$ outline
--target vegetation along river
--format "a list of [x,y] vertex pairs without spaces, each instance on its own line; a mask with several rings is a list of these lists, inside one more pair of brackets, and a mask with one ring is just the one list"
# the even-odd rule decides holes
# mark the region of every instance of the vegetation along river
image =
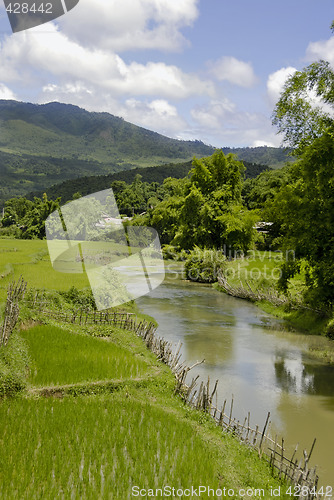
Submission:
[[315,436],[317,440],[311,460],[311,465],[317,464],[321,486],[334,486],[334,367],[311,358],[308,351],[309,347],[326,347],[327,340],[320,337],[289,332],[282,322],[265,313],[250,302],[225,295],[205,285],[170,278],[154,291],[138,300],[141,309],[155,318],[159,325],[157,334],[174,343],[183,342],[182,352],[189,365],[198,360],[205,358],[205,363],[194,368],[189,375],[198,375],[205,380],[209,374],[212,384],[218,379],[219,406],[225,398],[229,402],[234,394],[234,416],[242,420],[251,411],[251,423],[263,426],[267,413],[271,411],[271,419],[276,433],[284,438],[291,455],[295,445],[299,443],[298,458],[302,457],[303,448],[309,452]]

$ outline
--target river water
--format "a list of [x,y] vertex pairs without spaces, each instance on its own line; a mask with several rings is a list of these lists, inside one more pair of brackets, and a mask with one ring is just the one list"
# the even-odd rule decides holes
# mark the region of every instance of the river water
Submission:
[[218,379],[219,406],[226,398],[229,403],[234,395],[234,416],[242,421],[251,412],[251,423],[262,428],[270,410],[274,433],[284,437],[288,450],[292,452],[296,444],[299,443],[298,458],[302,457],[303,449],[310,450],[314,437],[317,441],[311,460],[311,465],[317,464],[321,486],[334,486],[334,368],[312,358],[308,352],[309,347],[329,347],[329,341],[320,337],[290,332],[283,322],[272,317],[247,301],[228,296],[205,285],[168,278],[157,289],[137,301],[141,310],[155,318],[159,325],[157,334],[174,343],[182,342],[182,354],[188,365],[204,358],[205,363],[194,368],[189,375],[189,379],[197,374],[205,380],[209,374],[212,384]]

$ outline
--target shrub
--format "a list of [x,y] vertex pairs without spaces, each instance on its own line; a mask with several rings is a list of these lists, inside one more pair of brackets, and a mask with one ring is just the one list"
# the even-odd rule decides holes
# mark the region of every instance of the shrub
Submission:
[[84,289],[80,290],[73,286],[67,291],[61,291],[58,293],[74,306],[88,309],[92,309],[96,310],[95,300],[91,289]]
[[188,255],[185,261],[185,272],[188,279],[204,283],[213,283],[217,281],[219,272],[224,270],[226,258],[222,252],[218,250],[210,250],[206,249],[202,250],[196,246]]
[[327,324],[326,328],[325,329],[325,335],[331,339],[334,339],[334,318],[332,318]]
[[0,348],[0,397],[8,396],[12,396],[16,393],[24,389],[26,385],[26,374],[29,363],[28,348],[26,342],[17,333],[13,333],[10,337],[7,345]]

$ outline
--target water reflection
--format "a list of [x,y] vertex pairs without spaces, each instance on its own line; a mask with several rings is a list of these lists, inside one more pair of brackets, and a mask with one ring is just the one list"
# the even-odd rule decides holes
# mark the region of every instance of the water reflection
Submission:
[[299,359],[284,359],[283,357],[279,356],[275,362],[275,371],[277,382],[282,389],[283,390],[289,393],[294,393],[299,395],[304,394],[315,394],[314,383],[314,374],[308,374],[300,356]]
[[334,368],[328,365],[324,365],[318,362],[310,361],[304,353],[294,353],[294,358],[287,357],[286,352],[276,354],[275,367],[275,373],[278,385],[285,391],[291,394],[295,393],[299,395],[304,394],[313,395],[330,396],[334,397]]
[[329,484],[334,476],[333,466],[334,434],[332,430],[334,426],[334,368],[312,359],[308,354],[308,346],[326,346],[326,339],[294,334],[285,329],[282,322],[271,317],[249,302],[227,296],[206,286],[172,280],[164,284],[147,296],[138,301],[139,307],[156,319],[159,325],[158,334],[174,343],[183,342],[183,358],[190,364],[205,357],[206,363],[196,367],[196,373],[189,372],[191,376],[198,375],[206,381],[209,374],[211,381],[219,379],[218,404],[222,405],[225,398],[230,402],[232,393],[234,397],[234,410],[236,418],[243,419],[250,410],[252,423],[262,425],[269,410],[275,429],[293,445],[299,442],[306,447],[311,438],[317,437],[317,444],[313,460],[320,465],[322,483]]

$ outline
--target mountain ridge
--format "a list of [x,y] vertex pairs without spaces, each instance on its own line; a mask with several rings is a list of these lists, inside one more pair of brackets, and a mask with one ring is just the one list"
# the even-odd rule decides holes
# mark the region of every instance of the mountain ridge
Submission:
[[[183,163],[195,157],[209,156],[214,152],[215,148],[200,141],[185,141],[169,138],[158,133],[133,124],[106,112],[90,112],[75,105],[56,102],[41,104],[28,103],[11,100],[0,100],[0,206],[8,198],[45,190],[49,187],[62,181],[77,178],[112,174],[122,171],[137,168]],[[287,158],[286,152],[279,148],[226,148],[222,151],[237,153],[240,159],[267,165],[275,168],[281,166]]]

